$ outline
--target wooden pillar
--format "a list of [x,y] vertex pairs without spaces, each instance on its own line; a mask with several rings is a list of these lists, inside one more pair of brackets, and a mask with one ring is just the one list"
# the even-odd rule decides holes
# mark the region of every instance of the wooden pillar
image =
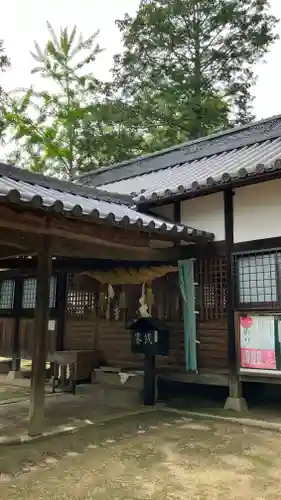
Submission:
[[57,276],[57,283],[56,306],[57,314],[56,337],[56,350],[60,351],[64,349],[64,337],[65,329],[66,311],[67,303],[66,305],[67,295],[67,272],[61,271]]
[[239,358],[237,355],[236,332],[235,325],[235,292],[234,288],[235,278],[233,271],[234,230],[234,222],[233,199],[234,193],[232,189],[228,189],[224,191],[224,211],[225,233],[226,266],[227,284],[227,316],[228,338],[228,355],[229,377],[229,396],[225,404],[225,409],[237,411],[242,411],[246,409],[246,403],[242,396],[242,386],[238,371],[238,365],[237,361]]
[[15,320],[14,327],[13,348],[12,357],[12,372],[15,377],[19,373],[20,369],[20,360],[19,343],[19,339],[20,319],[22,307],[23,282],[23,277],[19,277],[15,279],[14,303],[14,316]]
[[155,356],[151,353],[146,353],[144,360],[144,404],[146,406],[151,406],[155,405],[156,399],[157,388],[156,387],[156,371]]
[[46,345],[48,328],[49,305],[50,283],[52,261],[50,239],[45,235],[42,239],[38,256],[37,280],[35,316],[34,333],[34,341],[32,357],[32,375],[28,432],[31,437],[42,433],[44,424],[44,408],[45,386]]

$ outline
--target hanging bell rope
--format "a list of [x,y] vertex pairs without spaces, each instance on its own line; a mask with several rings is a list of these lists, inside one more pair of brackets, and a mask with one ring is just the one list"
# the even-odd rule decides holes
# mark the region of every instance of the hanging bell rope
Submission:
[[134,269],[136,268],[116,268],[112,270],[106,271],[101,271],[83,272],[82,275],[87,275],[101,283],[114,285],[137,284],[142,284],[164,276],[172,272],[177,272],[178,268],[174,266],[153,266],[153,267]]

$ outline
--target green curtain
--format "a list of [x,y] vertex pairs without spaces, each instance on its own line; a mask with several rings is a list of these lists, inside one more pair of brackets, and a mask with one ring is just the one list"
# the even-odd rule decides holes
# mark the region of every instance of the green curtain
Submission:
[[189,260],[179,261],[179,281],[181,293],[183,300],[184,323],[185,345],[185,351],[186,371],[197,371],[196,335],[196,323],[195,300],[194,270],[194,259],[187,259]]

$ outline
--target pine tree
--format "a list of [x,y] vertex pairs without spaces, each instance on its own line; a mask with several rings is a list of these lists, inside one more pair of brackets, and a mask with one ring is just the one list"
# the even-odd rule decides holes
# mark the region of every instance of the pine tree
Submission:
[[58,35],[48,22],[49,39],[43,49],[35,41],[35,50],[31,54],[37,65],[32,72],[37,73],[48,82],[44,91],[37,91],[33,88],[18,92],[10,100],[10,106],[6,113],[6,117],[13,135],[13,142],[16,146],[10,157],[10,161],[36,171],[58,176],[71,180],[92,161],[93,150],[81,150],[80,144],[84,121],[92,112],[94,106],[102,94],[102,83],[94,77],[92,66],[101,50],[96,41],[98,32],[85,39],[78,33],[77,28],[61,28]]
[[252,119],[252,87],[255,82],[254,66],[268,51],[271,44],[277,37],[274,29],[277,22],[276,18],[269,13],[269,0],[142,0],[135,16],[125,15],[124,19],[117,21],[124,44],[124,53],[115,56],[114,79],[116,89],[122,89],[122,98],[135,104],[140,110],[139,125],[150,134],[151,150],[189,138],[196,138],[233,124],[244,124]]

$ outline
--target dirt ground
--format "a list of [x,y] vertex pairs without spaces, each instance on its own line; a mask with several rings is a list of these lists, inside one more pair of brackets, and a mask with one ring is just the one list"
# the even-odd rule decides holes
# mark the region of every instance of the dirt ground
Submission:
[[0,405],[2,401],[7,401],[11,399],[17,399],[28,398],[30,393],[30,392],[27,388],[23,388],[10,385],[5,385],[1,383],[0,386]]
[[11,500],[64,500],[127,500],[131,499],[174,500],[220,500],[224,498],[231,500],[280,500],[281,472],[280,433],[244,427],[228,423],[190,419],[161,411],[135,417],[127,417],[121,420],[96,427],[90,426],[74,434],[22,446],[0,447],[0,498]]

